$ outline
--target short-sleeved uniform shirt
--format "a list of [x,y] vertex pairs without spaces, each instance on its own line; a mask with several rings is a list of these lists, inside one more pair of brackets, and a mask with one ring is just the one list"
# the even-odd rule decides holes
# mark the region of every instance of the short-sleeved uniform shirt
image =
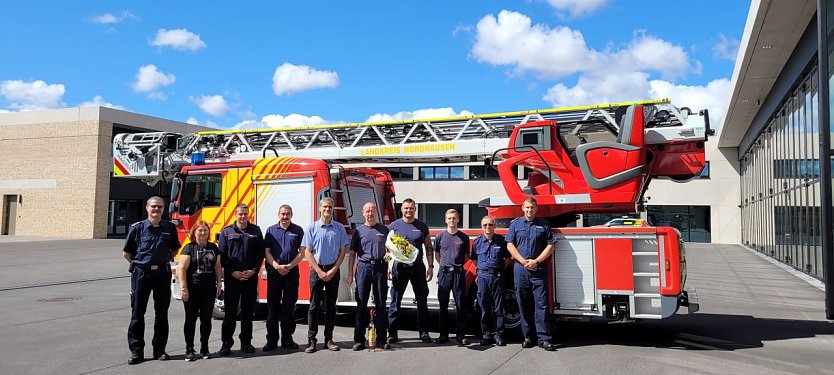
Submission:
[[219,238],[219,248],[222,255],[221,262],[224,268],[224,274],[230,275],[235,271],[258,270],[260,267],[264,258],[264,243],[261,229],[256,225],[249,223],[243,230],[239,229],[236,224],[232,224],[222,229]]
[[181,247],[179,240],[178,240],[176,227],[169,221],[161,220],[156,227],[147,219],[131,225],[122,251],[132,254],[132,263],[139,265],[163,265],[169,263],[173,258],[173,252]]
[[215,265],[220,254],[218,246],[211,242],[207,242],[204,246],[193,242],[186,245],[179,256],[190,256],[190,262],[187,271],[186,279],[189,285],[214,285],[216,281],[215,270]]
[[434,238],[434,250],[440,252],[440,266],[462,266],[466,259],[465,256],[469,252],[470,242],[469,236],[459,230],[453,234],[446,231],[442,231]]
[[424,255],[424,247],[425,239],[429,234],[429,228],[425,223],[417,219],[410,223],[406,223],[402,219],[397,219],[387,227],[398,235],[405,238],[414,246],[418,249],[418,255],[414,263],[420,263]]
[[523,258],[530,259],[539,256],[548,244],[555,244],[556,240],[547,221],[540,218],[535,218],[532,220],[526,220],[525,217],[520,217],[513,220],[510,225],[506,238],[506,242],[514,244]]
[[309,225],[307,232],[302,241],[302,246],[310,250],[319,265],[330,265],[334,264],[338,258],[340,247],[348,245],[350,241],[343,225],[334,220],[327,224],[323,223],[320,219]]
[[386,252],[385,243],[390,230],[382,224],[377,223],[372,226],[362,225],[357,227],[353,233],[351,239],[350,250],[356,253],[359,260],[363,261],[382,260]]
[[265,247],[269,249],[272,256],[280,264],[290,264],[297,256],[304,237],[304,232],[302,228],[294,223],[291,223],[285,230],[278,223],[268,227],[265,237]]
[[470,257],[476,263],[477,269],[490,269],[500,271],[504,269],[505,261],[509,256],[507,248],[507,243],[503,235],[498,234],[494,234],[490,240],[483,234],[474,240]]

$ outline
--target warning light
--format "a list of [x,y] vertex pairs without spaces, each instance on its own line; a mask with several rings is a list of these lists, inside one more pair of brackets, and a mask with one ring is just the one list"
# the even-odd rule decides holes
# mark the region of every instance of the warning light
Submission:
[[204,165],[205,163],[205,154],[202,152],[193,152],[191,155],[191,164],[194,165]]

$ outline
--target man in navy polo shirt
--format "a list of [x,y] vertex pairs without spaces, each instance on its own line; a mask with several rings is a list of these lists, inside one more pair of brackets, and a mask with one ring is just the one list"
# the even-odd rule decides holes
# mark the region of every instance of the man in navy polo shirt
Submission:
[[[391,300],[388,311],[389,325],[389,332],[388,343],[395,343],[398,339],[398,319],[404,293],[410,281],[414,293],[417,306],[417,327],[422,342],[427,343],[433,342],[428,332],[428,314],[427,299],[429,291],[428,283],[433,277],[434,262],[433,249],[428,226],[423,222],[415,217],[417,206],[413,199],[408,198],[402,201],[401,210],[403,217],[390,224],[388,228],[409,241],[418,251],[418,257],[413,264],[393,263],[390,277],[392,281]],[[428,271],[422,260],[424,255],[423,249],[425,245],[426,259],[428,266]]]
[[481,311],[481,319],[482,339],[479,345],[484,346],[494,344],[501,346],[507,345],[502,336],[504,329],[504,319],[502,310],[504,289],[503,282],[503,275],[509,260],[509,254],[504,236],[495,233],[495,220],[490,216],[484,216],[481,221],[483,233],[474,240],[470,258],[476,262],[477,272],[477,285],[478,291],[477,298]]
[[128,364],[138,364],[144,360],[144,317],[151,293],[153,293],[155,314],[154,323],[154,335],[152,341],[154,359],[165,360],[171,358],[165,351],[169,330],[167,314],[171,298],[171,270],[169,263],[173,258],[173,253],[180,248],[176,228],[171,222],[161,219],[164,208],[164,201],[161,197],[153,196],[146,201],[147,219],[130,226],[123,249],[123,256],[131,265],[131,318],[128,329],[128,342],[131,355]]
[[264,246],[262,232],[258,226],[249,222],[249,207],[242,203],[234,208],[235,222],[222,229],[219,235],[219,246],[224,273],[224,292],[225,312],[221,332],[222,344],[217,356],[226,356],[230,354],[234,341],[233,336],[238,318],[241,320],[239,338],[241,342],[241,352],[252,353],[256,350],[251,344],[252,336],[252,324],[254,309],[257,299],[257,283],[260,268],[264,258]]
[[548,291],[546,270],[543,266],[543,262],[547,260],[553,252],[556,240],[547,221],[536,217],[537,203],[535,199],[527,196],[522,205],[524,216],[515,219],[511,222],[506,239],[508,251],[516,262],[514,269],[514,278],[517,298],[521,314],[522,332],[524,336],[523,348],[530,348],[536,345],[537,340],[539,346],[548,351],[556,351],[556,346],[550,342],[551,336],[547,313],[548,303],[547,299]]
[[434,341],[438,344],[448,343],[448,313],[449,295],[452,291],[456,310],[456,342],[461,346],[469,344],[469,340],[465,338],[466,312],[463,304],[464,300],[464,291],[465,275],[463,266],[468,258],[470,243],[468,235],[458,230],[459,214],[455,209],[448,209],[445,214],[446,230],[437,234],[434,241],[436,259],[440,265],[440,269],[438,273],[439,328],[439,337]]
[[[284,204],[279,209],[278,214],[279,222],[269,227],[265,236],[265,256],[268,273],[266,334],[267,342],[263,349],[264,353],[278,348],[278,339],[281,338],[281,347],[288,349],[298,349],[298,344],[294,342],[292,335],[295,331],[296,325],[294,311],[298,297],[299,279],[299,272],[297,266],[303,259],[304,253],[299,251],[304,235],[303,228],[291,222],[293,212],[291,206]],[[278,323],[279,319],[281,334],[279,334]]]
[[356,291],[355,296],[357,304],[353,351],[358,351],[365,348],[365,329],[368,325],[369,317],[367,308],[369,295],[373,292],[375,304],[375,329],[377,333],[376,346],[385,349],[392,348],[386,341],[388,320],[386,308],[387,288],[387,265],[385,258],[387,251],[385,245],[389,229],[385,226],[377,222],[377,205],[372,202],[366,202],[362,210],[365,223],[354,230],[351,240],[348,268],[349,272],[346,281],[348,285],[352,284],[354,273],[353,268],[358,256],[358,261],[356,277]]
[[310,301],[308,313],[308,344],[304,352],[311,353],[316,352],[316,338],[318,331],[318,322],[322,303],[325,309],[325,348],[332,351],[340,350],[339,346],[333,341],[333,331],[335,322],[336,302],[338,296],[339,280],[339,268],[344,258],[349,239],[342,223],[333,220],[333,199],[327,197],[322,199],[319,204],[320,219],[310,225],[302,242],[306,258],[310,266]]

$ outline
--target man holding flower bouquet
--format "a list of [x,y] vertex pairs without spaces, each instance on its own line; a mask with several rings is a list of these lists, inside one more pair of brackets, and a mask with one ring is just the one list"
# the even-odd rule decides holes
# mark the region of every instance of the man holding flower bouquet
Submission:
[[[388,343],[398,342],[398,319],[404,292],[410,281],[414,292],[417,308],[417,325],[421,341],[430,344],[432,340],[428,332],[428,320],[429,316],[427,302],[429,290],[428,283],[433,278],[434,261],[432,244],[429,234],[429,229],[426,224],[415,217],[417,206],[413,199],[407,198],[402,202],[401,209],[403,217],[390,224],[387,228],[409,241],[419,251],[416,260],[410,264],[394,262],[389,275],[392,281],[391,296],[391,302],[388,309],[389,329]],[[423,262],[423,249],[425,245],[426,258],[428,265],[428,271]]]

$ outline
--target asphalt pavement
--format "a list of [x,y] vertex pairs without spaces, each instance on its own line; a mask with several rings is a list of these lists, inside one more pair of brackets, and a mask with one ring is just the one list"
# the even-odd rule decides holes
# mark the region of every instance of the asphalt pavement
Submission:
[[[351,352],[353,323],[350,315],[340,315],[334,338],[344,349],[339,352],[320,351],[313,354],[282,349],[263,354],[259,348],[266,342],[263,321],[255,321],[254,342],[258,352],[241,356],[236,347],[231,357],[185,362],[182,326],[184,315],[181,302],[173,300],[169,313],[171,332],[168,344],[171,362],[150,361],[129,367],[126,333],[129,316],[129,278],[125,261],[121,257],[122,240],[50,240],[39,238],[0,237],[0,374],[169,373],[195,371],[201,374],[259,373],[306,374],[383,374],[438,373],[555,374],[794,374],[834,374],[834,322],[824,320],[823,292],[741,247],[730,245],[688,244],[689,287],[697,289],[702,311],[691,315],[681,312],[670,319],[623,324],[591,323],[559,323],[555,328],[556,353],[536,348],[522,350],[517,336],[505,347],[481,347],[476,344],[467,347],[426,345],[417,340],[413,310],[403,319],[409,321],[399,335],[404,340],[388,352]],[[219,350],[220,322],[214,322],[210,349]],[[146,317],[146,340],[150,343],[153,312],[151,300]],[[306,340],[306,325],[299,324],[294,337],[302,345]],[[470,332],[473,343],[477,319],[470,318]],[[437,316],[431,315],[435,329]]]

